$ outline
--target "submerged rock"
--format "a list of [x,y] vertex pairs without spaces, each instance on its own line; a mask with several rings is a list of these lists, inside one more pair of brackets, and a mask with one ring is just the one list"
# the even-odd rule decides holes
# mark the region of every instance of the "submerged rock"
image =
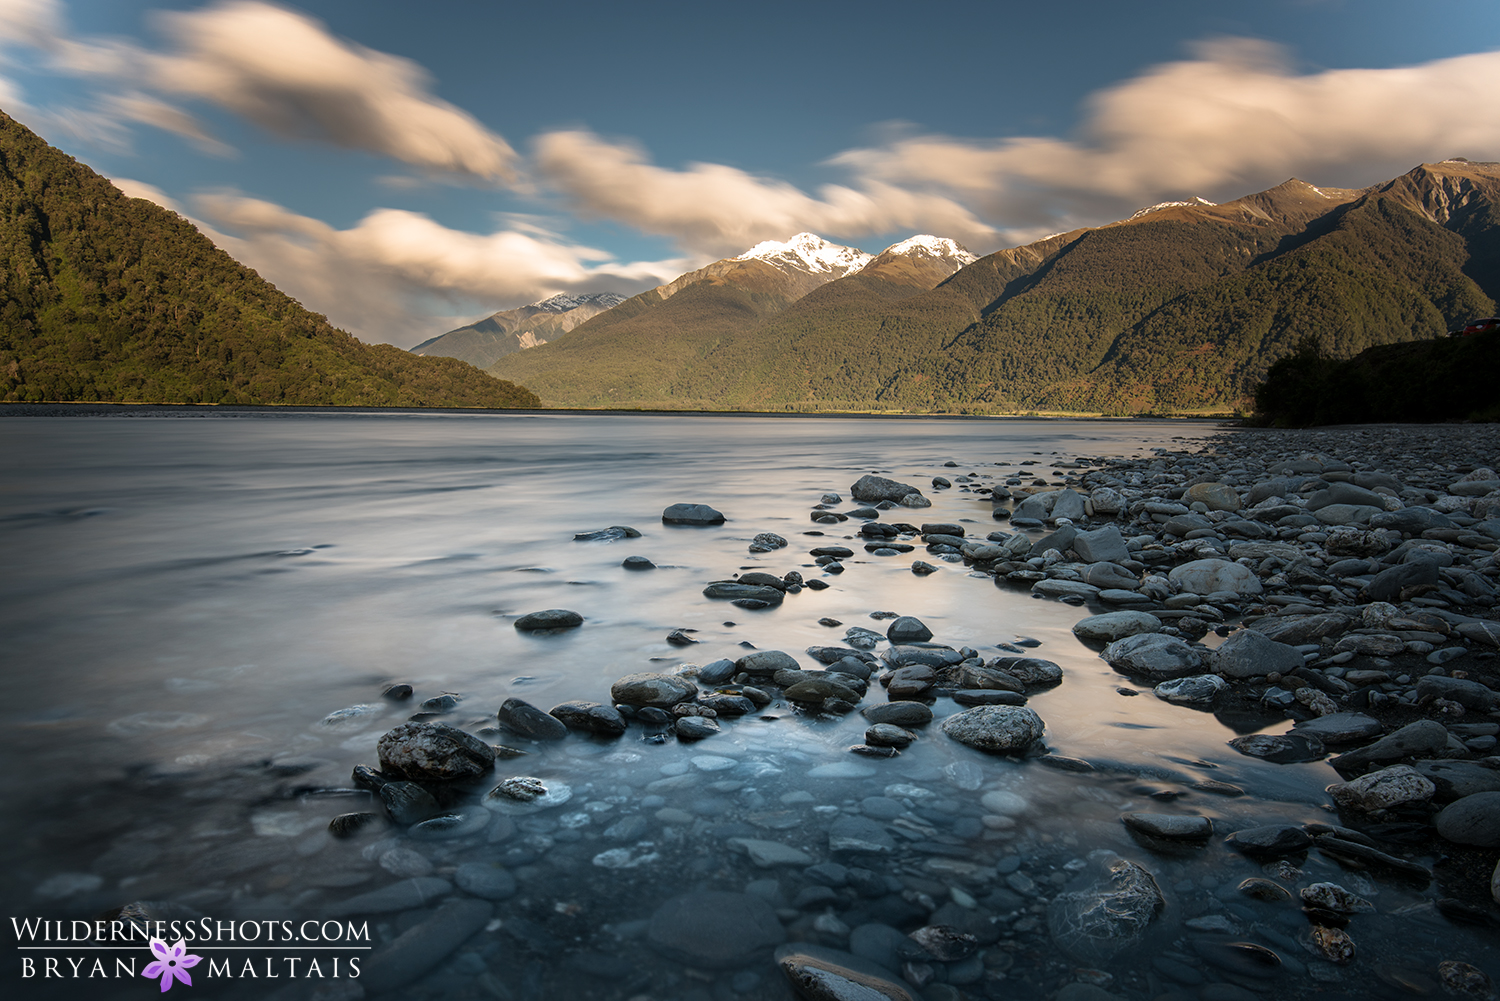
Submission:
[[694,525],[716,525],[725,523],[725,516],[720,512],[705,504],[691,503],[677,503],[669,506],[663,511],[662,520],[663,524]]
[[1065,951],[1082,962],[1095,963],[1110,959],[1138,943],[1166,903],[1152,874],[1136,863],[1120,858],[1109,867],[1109,879],[1085,890],[1058,894],[1048,908],[1048,924],[1053,940]]
[[866,958],[819,945],[793,942],[776,950],[775,960],[799,997],[808,1001],[921,1001],[921,996],[892,971]]
[[668,708],[695,697],[699,691],[694,683],[680,676],[646,672],[624,676],[611,686],[611,699],[613,703],[634,706]]
[[515,628],[522,631],[562,630],[581,626],[584,618],[575,611],[564,609],[548,609],[521,615],[514,623]]
[[761,898],[747,894],[718,891],[695,891],[667,899],[651,916],[647,931],[647,940],[652,947],[670,959],[699,969],[712,970],[734,969],[765,958],[771,949],[785,940],[785,933],[771,906]]
[[507,698],[497,712],[498,723],[503,727],[517,734],[535,740],[560,740],[567,736],[567,726],[563,721],[518,698]]
[[1119,672],[1164,680],[1199,673],[1203,666],[1202,654],[1179,638],[1157,633],[1140,633],[1110,643],[1101,653],[1102,658]]

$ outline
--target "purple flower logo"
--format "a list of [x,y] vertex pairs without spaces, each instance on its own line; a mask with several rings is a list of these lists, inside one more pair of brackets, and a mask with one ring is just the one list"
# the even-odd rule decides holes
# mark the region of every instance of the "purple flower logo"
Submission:
[[143,976],[153,978],[160,976],[160,990],[166,993],[173,985],[174,979],[179,980],[185,985],[192,986],[192,980],[187,970],[199,962],[201,957],[187,953],[182,938],[169,948],[163,940],[153,938],[150,944],[150,949],[157,958],[153,963],[148,964],[142,972]]

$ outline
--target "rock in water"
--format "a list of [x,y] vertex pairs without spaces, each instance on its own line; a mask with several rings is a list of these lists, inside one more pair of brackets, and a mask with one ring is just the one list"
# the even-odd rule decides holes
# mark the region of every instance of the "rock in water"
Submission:
[[919,488],[882,477],[868,474],[861,477],[851,487],[851,494],[856,500],[872,503],[887,501],[897,504],[903,503],[906,497],[913,495],[920,497],[921,493]]
[[770,552],[788,546],[788,541],[783,537],[774,533],[759,533],[754,537],[749,545],[749,552],[754,553]]
[[[1432,798],[1436,791],[1435,784],[1409,765],[1395,765],[1365,775],[1348,782],[1329,785],[1326,790],[1340,808],[1371,812],[1410,802],[1424,802]],[[1441,833],[1441,815],[1438,825]],[[1495,797],[1500,801],[1500,792]]]
[[891,622],[887,630],[886,637],[892,645],[910,644],[930,641],[933,637],[932,632],[921,620],[911,616],[901,616]]
[[560,740],[567,736],[567,726],[562,720],[542,711],[524,700],[508,697],[497,712],[497,718],[500,725],[517,734],[536,740]]
[[378,752],[382,770],[387,776],[416,781],[457,781],[481,777],[493,768],[495,757],[494,750],[480,739],[454,727],[442,723],[409,722],[395,728],[382,736],[378,744]]
[[514,623],[515,628],[522,631],[535,631],[569,629],[581,626],[583,618],[579,613],[565,609],[549,609],[521,615]]
[[1073,626],[1072,630],[1079,639],[1090,641],[1108,642],[1143,633],[1159,633],[1163,627],[1162,621],[1150,613],[1138,611],[1117,611],[1092,616],[1081,620]]
[[616,681],[611,689],[611,698],[614,703],[634,706],[667,708],[695,697],[698,690],[694,683],[682,677],[656,673],[644,672],[625,676]]
[[977,706],[949,717],[942,722],[941,728],[946,735],[969,746],[995,753],[1023,753],[1041,741],[1044,733],[1044,723],[1036,713],[1028,708],[1015,706]]
[[372,992],[382,993],[395,990],[413,982],[439,963],[488,922],[493,914],[492,905],[484,901],[468,899],[446,901],[427,919],[409,929],[371,955],[365,965],[361,979]]
[[1490,848],[1500,847],[1500,792],[1482,792],[1469,795],[1450,803],[1437,815],[1436,824],[1439,833],[1446,839],[1455,843]]
[[1164,907],[1164,899],[1152,873],[1132,862],[1120,858],[1110,866],[1109,880],[1083,891],[1058,894],[1048,908],[1049,929],[1055,942],[1078,960],[1092,964],[1112,958],[1140,941],[1150,923]]
[[549,715],[564,723],[569,728],[604,736],[617,736],[626,732],[626,722],[617,709],[594,702],[581,700],[574,700],[561,703],[551,709]]
[[662,515],[663,524],[698,525],[716,525],[725,523],[725,515],[707,505],[692,503],[677,503],[666,508]]
[[651,917],[647,933],[648,940],[655,949],[674,961],[699,969],[720,970],[736,968],[762,959],[769,950],[785,940],[785,933],[770,905],[760,898],[746,894],[717,891],[696,891],[671,898],[662,904]]
[[791,943],[776,950],[775,960],[799,996],[807,1001],[920,1001],[920,997],[893,973],[869,959],[822,946],[803,943]]
[[1113,668],[1128,675],[1141,675],[1160,680],[1165,680],[1199,673],[1202,668],[1202,658],[1199,652],[1178,638],[1158,633],[1140,633],[1115,641],[1106,646],[1101,655]]

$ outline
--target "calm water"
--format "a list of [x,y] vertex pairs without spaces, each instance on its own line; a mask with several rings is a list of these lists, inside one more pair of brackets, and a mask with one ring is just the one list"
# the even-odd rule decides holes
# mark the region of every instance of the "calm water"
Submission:
[[[812,504],[871,470],[923,485],[934,475],[1036,473],[1071,457],[1128,455],[1214,430],[1204,423],[320,414],[254,416],[11,418],[0,421],[0,637],[6,687],[0,743],[8,768],[0,824],[9,857],[0,877],[5,916],[89,917],[132,900],[165,901],[200,914],[273,918],[326,915],[342,899],[395,881],[351,844],[327,839],[326,820],[366,801],[305,791],[347,785],[352,765],[375,762],[375,740],[415,710],[379,699],[387,683],[410,682],[420,699],[451,691],[465,699],[447,721],[475,728],[512,694],[547,708],[567,698],[604,700],[618,676],[741,655],[742,643],[794,653],[843,639],[819,617],[884,630],[869,614],[882,609],[922,617],[940,642],[998,655],[997,644],[1031,636],[1067,672],[1063,685],[1032,697],[1054,752],[1120,766],[1085,777],[983,757],[946,739],[933,727],[899,760],[867,762],[844,750],[861,739],[863,721],[743,720],[698,746],[571,739],[499,768],[572,785],[573,803],[523,823],[512,839],[417,845],[438,868],[493,856],[515,871],[521,892],[497,906],[493,942],[436,985],[462,995],[526,997],[562,989],[567,950],[629,940],[662,899],[693,884],[735,890],[771,875],[795,892],[794,872],[758,870],[723,846],[723,829],[780,808],[791,819],[758,835],[816,850],[792,825],[902,784],[918,786],[965,817],[982,791],[1011,791],[1027,803],[1013,828],[953,827],[988,871],[954,875],[935,865],[912,878],[967,881],[973,897],[994,883],[993,860],[1020,853],[1051,896],[1101,847],[1151,865],[1174,905],[1164,923],[1244,905],[1231,888],[1260,867],[1218,848],[1162,859],[1133,844],[1116,820],[1122,809],[1203,812],[1227,830],[1271,819],[1328,820],[1321,787],[1338,778],[1327,765],[1267,766],[1223,746],[1234,733],[1210,715],[1116,692],[1130,686],[1068,632],[1086,611],[967,575],[960,563],[919,579],[906,558],[856,557],[826,591],[803,590],[776,609],[751,613],[701,597],[703,584],[748,569],[816,574],[805,549],[838,540],[805,538]],[[1367,880],[1312,858],[1308,871],[1373,894],[1382,912],[1415,906],[1417,917],[1363,921],[1362,944],[1418,929],[1436,951],[1453,930],[1421,910],[1432,894]],[[734,767],[657,795],[697,819],[667,824],[639,805],[651,783],[687,770],[701,754],[734,759]],[[651,823],[636,852],[662,858],[623,873],[588,863],[614,843],[599,832],[635,812]],[[970,535],[996,530],[986,497],[929,489],[934,507],[895,519],[971,522]],[[579,934],[548,944],[504,931],[523,906],[574,921]],[[682,980],[660,959],[638,959],[655,997],[721,996],[727,986]],[[577,609],[586,625],[559,637],[518,634],[513,617],[550,606]],[[1163,807],[1146,794],[1207,777],[1237,783],[1252,795],[1231,799],[1195,794]],[[710,503],[730,519],[715,528],[666,528],[660,511],[676,501]],[[733,996],[788,997],[788,990],[768,964]],[[18,958],[5,956],[0,981],[41,997],[61,987],[20,979]],[[574,533],[630,525],[644,537],[607,543],[571,541]],[[747,541],[767,530],[791,539],[789,549],[751,557]],[[623,997],[628,976],[566,987],[596,997]],[[91,984],[89,996],[138,996],[150,983]],[[858,776],[821,780],[806,773],[829,763],[858,764]],[[322,722],[330,712],[361,704],[374,710],[336,727]],[[700,644],[683,650],[664,642],[673,628],[693,629]],[[660,569],[632,574],[619,566],[625,555],[649,556]],[[1292,938],[1299,924],[1271,924],[1261,943]],[[404,928],[394,913],[378,919],[387,936]]]

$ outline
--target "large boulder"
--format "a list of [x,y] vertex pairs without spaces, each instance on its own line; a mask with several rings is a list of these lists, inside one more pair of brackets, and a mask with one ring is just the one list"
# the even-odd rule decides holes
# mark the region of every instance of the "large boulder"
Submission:
[[1035,712],[1023,706],[976,706],[946,718],[940,727],[947,736],[969,746],[993,753],[1010,754],[1023,753],[1041,741],[1045,729],[1043,721]]
[[1219,559],[1201,559],[1174,567],[1167,576],[1181,591],[1205,596],[1217,592],[1233,592],[1244,597],[1262,593],[1262,583],[1251,569],[1241,564]]
[[1187,489],[1182,498],[1182,502],[1190,505],[1196,502],[1203,502],[1211,511],[1238,511],[1241,506],[1240,498],[1233,488],[1223,483],[1209,482],[1194,484]]
[[716,525],[725,523],[725,515],[707,505],[696,503],[676,503],[667,507],[662,514],[663,524],[688,525]]
[[1100,655],[1116,670],[1129,675],[1140,675],[1160,680],[1165,680],[1200,673],[1204,660],[1199,652],[1181,639],[1159,633],[1141,633],[1111,642]]
[[888,501],[898,504],[903,503],[907,497],[914,495],[922,497],[920,488],[871,474],[866,474],[858,479],[851,487],[851,493],[854,499],[868,503],[877,503],[881,501]]
[[1108,642],[1143,633],[1160,633],[1163,627],[1162,621],[1154,615],[1141,611],[1124,610],[1099,614],[1082,619],[1071,628],[1075,636],[1084,641]]
[[643,672],[625,676],[616,681],[611,688],[611,698],[614,703],[634,706],[666,708],[696,697],[698,689],[694,683],[682,677],[657,673]]
[[1459,799],[1448,805],[1438,814],[1435,822],[1440,835],[1452,842],[1486,848],[1500,847],[1500,792],[1480,792]]
[[1340,808],[1368,813],[1411,802],[1425,802],[1431,799],[1436,791],[1435,784],[1408,765],[1396,765],[1364,775],[1349,782],[1330,784],[1326,790]]
[[460,781],[479,777],[493,770],[495,754],[490,746],[475,736],[446,724],[425,722],[409,722],[392,729],[380,738],[377,748],[382,772],[389,776],[412,781]]
[[1212,655],[1214,669],[1220,674],[1239,679],[1265,676],[1272,673],[1288,674],[1303,666],[1303,657],[1295,648],[1268,638],[1255,630],[1242,629],[1232,634]]
[[738,968],[764,959],[774,947],[785,940],[785,933],[771,906],[762,898],[747,894],[717,891],[696,891],[670,898],[656,909],[648,923],[647,938],[651,946],[671,960],[697,969],[718,970]]
[[536,740],[559,740],[566,737],[567,726],[564,720],[547,713],[519,698],[507,698],[496,713],[500,725],[515,733]]
[[1372,764],[1397,761],[1406,757],[1431,756],[1447,747],[1449,736],[1447,729],[1435,720],[1418,720],[1391,733],[1368,745],[1331,759],[1330,764],[1341,772],[1360,772]]

